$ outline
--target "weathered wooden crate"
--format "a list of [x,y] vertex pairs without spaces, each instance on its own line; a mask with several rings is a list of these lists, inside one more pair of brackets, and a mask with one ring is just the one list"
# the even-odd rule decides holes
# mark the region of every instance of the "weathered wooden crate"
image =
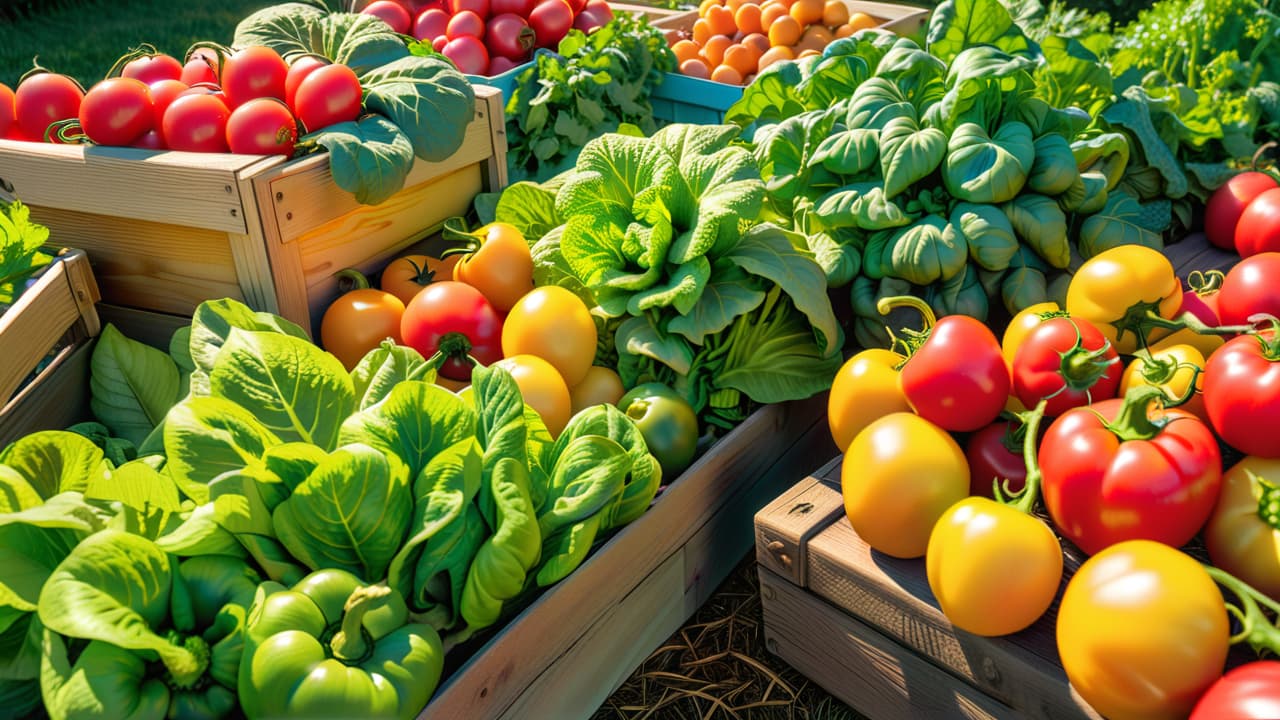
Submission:
[[496,634],[452,676],[446,678],[419,720],[524,720],[539,719],[572,720],[588,718],[631,672],[705,601],[751,547],[750,516],[818,459],[835,452],[825,419],[826,394],[813,399],[763,407],[723,439],[663,491],[646,514],[616,534],[561,583],[553,587]]
[[[64,250],[42,271],[35,283],[18,297],[17,301],[0,315],[0,447],[12,438],[25,433],[34,424],[59,421],[60,406],[45,401],[44,397],[60,390],[59,372],[66,366],[75,364],[77,356],[88,357],[81,352],[100,331],[100,323],[95,307],[99,292],[87,258],[82,250]],[[29,383],[22,385],[46,358],[52,358]]]
[[334,272],[352,266],[368,273],[380,268],[399,250],[437,231],[446,218],[465,213],[477,192],[502,188],[506,181],[506,142],[500,93],[490,88],[476,87],[476,113],[456,154],[441,163],[416,162],[403,190],[379,206],[362,206],[332,182],[326,152],[290,161],[281,157],[147,151],[132,149],[25,143],[0,140],[0,186],[32,207],[32,215],[65,244],[84,249],[91,259],[105,301],[117,305],[188,316],[202,300],[231,296],[258,310],[275,312],[309,329],[338,292]]
[[[767,648],[858,711],[875,720],[930,717],[998,718],[1023,717],[1052,720],[1100,717],[1070,686],[1058,656],[1055,635],[1057,601],[1041,619],[1023,632],[996,638],[979,637],[953,627],[941,612],[928,584],[923,559],[901,560],[873,551],[855,532],[845,516],[840,486],[840,457],[785,492],[754,517]],[[1193,270],[1227,270],[1240,258],[1209,245],[1202,236],[1193,236],[1164,250],[1181,277]],[[1065,546],[1064,578],[1058,596],[1084,557],[1069,544]],[[1228,665],[1244,662],[1248,654],[1236,649]]]

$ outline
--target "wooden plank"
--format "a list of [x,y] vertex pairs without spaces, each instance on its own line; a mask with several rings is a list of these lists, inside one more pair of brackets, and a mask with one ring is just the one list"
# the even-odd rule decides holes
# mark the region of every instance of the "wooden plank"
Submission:
[[55,360],[28,385],[0,409],[0,449],[21,437],[41,430],[62,429],[90,417],[89,408],[88,377],[93,340],[87,340],[77,345],[64,348]]
[[97,307],[103,324],[110,322],[127,337],[159,349],[167,353],[172,335],[177,329],[189,326],[192,318],[187,316],[159,313],[102,303]]
[[[122,217],[32,206],[32,219],[50,228],[58,243],[84,250],[89,257],[104,300],[115,304],[136,306],[163,312],[190,314],[201,301],[211,298],[229,297],[244,300],[236,274],[235,264],[227,233]],[[169,220],[185,220],[183,216],[175,214]]]
[[819,479],[834,470],[844,456],[837,456],[818,471],[778,497],[758,512],[754,518],[757,564],[801,587],[807,584],[807,544],[817,532],[844,515],[843,498],[838,487],[834,488]]
[[43,272],[33,286],[19,296],[14,304],[0,315],[0,401],[7,401],[42,360],[81,318],[80,309],[69,281],[65,262],[55,259]]
[[101,298],[100,291],[92,271],[89,260],[82,250],[72,250],[63,252],[60,258],[64,264],[69,285],[83,322],[85,333],[89,336],[97,336],[100,331],[100,324],[95,305]]
[[874,720],[917,720],[921,718],[1016,718],[1017,713],[864,624],[763,568],[759,569],[767,648],[845,703]]
[[738,488],[772,468],[801,429],[811,427],[826,405],[825,395],[810,400],[763,407],[752,415],[664,490],[647,513],[619,532],[578,568],[568,580],[547,592],[486,644],[472,660],[443,684],[420,718],[496,718],[518,700],[535,677],[572,647],[578,636],[565,628],[590,628],[640,582],[688,541],[722,509]]
[[[351,193],[341,189],[333,182],[327,153],[291,162],[265,172],[254,178],[254,183],[270,185],[271,203],[263,206],[274,214],[281,242],[291,242],[313,233],[319,228],[354,211],[366,211],[371,207],[359,204]],[[474,164],[485,163],[495,155],[495,137],[489,121],[489,110],[483,99],[501,93],[493,87],[476,86],[477,112],[466,128],[463,143],[455,153],[442,162],[428,162],[417,160],[405,183],[407,189]],[[385,212],[384,206],[396,203],[395,198],[372,209],[378,212]]]
[[0,180],[28,205],[101,214],[164,223],[181,216],[184,226],[227,232],[245,232],[245,219],[241,211],[241,195],[236,183],[237,173],[265,164],[280,164],[284,159],[209,153],[157,152],[126,148],[21,142],[0,140]]
[[493,140],[493,154],[485,164],[484,182],[486,190],[490,192],[500,191],[509,185],[507,161],[508,147],[508,138],[506,132],[506,120],[502,92],[496,88],[486,88],[494,92],[481,92],[477,85],[477,111],[483,113],[487,120]]
[[[672,555],[596,622],[542,674],[528,688],[500,717],[504,720],[526,720],[532,718],[551,718],[569,720],[588,718],[651,652],[670,636],[698,606],[684,591],[685,557],[683,548]],[[497,659],[515,664],[521,661],[519,656]],[[467,720],[475,720],[480,716],[470,715]]]
[[[1028,630],[998,638],[979,637],[953,627],[942,613],[928,585],[921,559],[901,560],[873,551],[854,531],[844,517],[840,516],[815,535],[809,544],[807,586],[813,594],[856,617],[905,646],[923,654],[995,698],[1036,718],[1099,718],[1093,710],[1073,696],[1058,657],[1055,638],[1056,604]],[[1067,568],[1058,596],[1079,559],[1067,553]],[[836,467],[823,476],[823,480],[838,487],[840,468]]]
[[317,324],[328,306],[339,294],[335,273],[345,268],[355,268],[369,275],[379,271],[401,250],[439,231],[446,219],[466,213],[476,194],[482,190],[481,164],[473,163],[445,175],[406,189],[381,205],[350,212],[314,229],[294,242],[302,272],[296,276],[280,276],[291,282],[278,284],[278,292],[285,298],[285,289],[295,283],[302,284],[308,311],[299,317],[284,316],[306,327]]

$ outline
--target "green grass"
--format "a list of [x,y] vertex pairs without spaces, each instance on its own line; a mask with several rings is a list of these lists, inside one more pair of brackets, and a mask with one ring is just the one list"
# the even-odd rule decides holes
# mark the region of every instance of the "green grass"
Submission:
[[0,82],[14,88],[20,76],[32,67],[32,58],[38,54],[41,66],[73,76],[86,87],[103,78],[116,59],[141,43],[150,43],[163,52],[179,56],[194,42],[205,39],[229,44],[237,23],[252,12],[275,3],[270,0],[188,0],[179,3],[171,0],[56,0],[51,2],[27,4],[41,7],[28,10],[19,2],[0,15]]

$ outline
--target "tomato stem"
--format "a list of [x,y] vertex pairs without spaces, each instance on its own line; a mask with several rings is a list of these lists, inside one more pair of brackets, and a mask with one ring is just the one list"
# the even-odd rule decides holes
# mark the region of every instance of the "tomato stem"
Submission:
[[105,75],[103,79],[109,79],[121,75],[124,66],[130,62],[136,59],[158,55],[160,54],[157,48],[149,43],[142,43],[118,58]]
[[[1125,394],[1121,407],[1113,421],[1104,425],[1122,441],[1141,440],[1148,440],[1157,436],[1162,430],[1166,421],[1154,421],[1149,416],[1149,409],[1152,402],[1157,401],[1164,403],[1167,399],[1162,389],[1155,386],[1148,385],[1132,388]],[[1194,392],[1194,384],[1190,387]]]
[[1221,270],[1211,270],[1207,271],[1193,270],[1187,276],[1186,280],[1190,288],[1196,295],[1203,296],[1219,291],[1226,276]]
[[1059,373],[1064,382],[1064,390],[1083,391],[1093,387],[1098,381],[1106,376],[1111,367],[1119,361],[1118,356],[1106,357],[1111,351],[1111,344],[1107,340],[1100,348],[1093,350],[1086,349],[1083,344],[1083,339],[1078,326],[1074,321],[1070,321],[1078,336],[1073,347],[1060,354],[1061,361]]
[[1269,526],[1274,529],[1280,530],[1280,487],[1268,480],[1247,469],[1245,472],[1250,481],[1260,489],[1257,510],[1258,517]]
[[997,483],[994,488],[995,499],[1025,513],[1031,512],[1039,496],[1042,482],[1042,474],[1038,461],[1037,448],[1040,426],[1044,417],[1048,399],[1043,397],[1033,410],[1017,415],[1023,422],[1022,454],[1027,471],[1024,487],[1016,493],[1010,493],[1007,479]]
[[1226,610],[1240,622],[1242,630],[1229,638],[1232,643],[1246,642],[1258,655],[1267,652],[1280,655],[1280,631],[1266,615],[1261,608],[1265,607],[1274,613],[1280,613],[1280,604],[1241,580],[1219,568],[1208,565],[1203,566],[1212,579],[1235,596],[1240,605],[1229,602],[1225,603]]
[[46,129],[43,138],[45,142],[53,142],[55,139],[62,144],[94,144],[84,132],[81,124],[78,118],[68,118],[51,123]]
[[887,327],[891,340],[891,349],[901,346],[904,358],[899,368],[925,344],[932,329],[937,324],[937,318],[932,308],[921,298],[908,295],[899,295],[881,298],[877,301],[876,308],[881,315],[887,316],[894,308],[905,307],[913,309],[922,315],[923,327],[919,330],[902,328],[902,338]]
[[[1154,312],[1149,312],[1144,322],[1148,330],[1158,328],[1173,330],[1187,329],[1198,334],[1209,335],[1226,335],[1249,334],[1256,332],[1256,325],[1209,326],[1197,318],[1191,313],[1185,313],[1174,319],[1163,318]],[[1145,334],[1141,337],[1145,338]]]
[[343,293],[358,289],[369,289],[371,286],[368,279],[363,273],[356,269],[352,268],[345,268],[333,274],[337,281],[340,289]]

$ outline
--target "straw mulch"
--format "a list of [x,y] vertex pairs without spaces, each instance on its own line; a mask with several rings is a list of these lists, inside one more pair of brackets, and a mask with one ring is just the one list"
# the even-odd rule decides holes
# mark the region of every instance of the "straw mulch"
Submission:
[[862,717],[766,650],[756,563],[753,554],[741,563],[710,599],[674,636],[656,650],[593,716],[592,720],[858,720]]

